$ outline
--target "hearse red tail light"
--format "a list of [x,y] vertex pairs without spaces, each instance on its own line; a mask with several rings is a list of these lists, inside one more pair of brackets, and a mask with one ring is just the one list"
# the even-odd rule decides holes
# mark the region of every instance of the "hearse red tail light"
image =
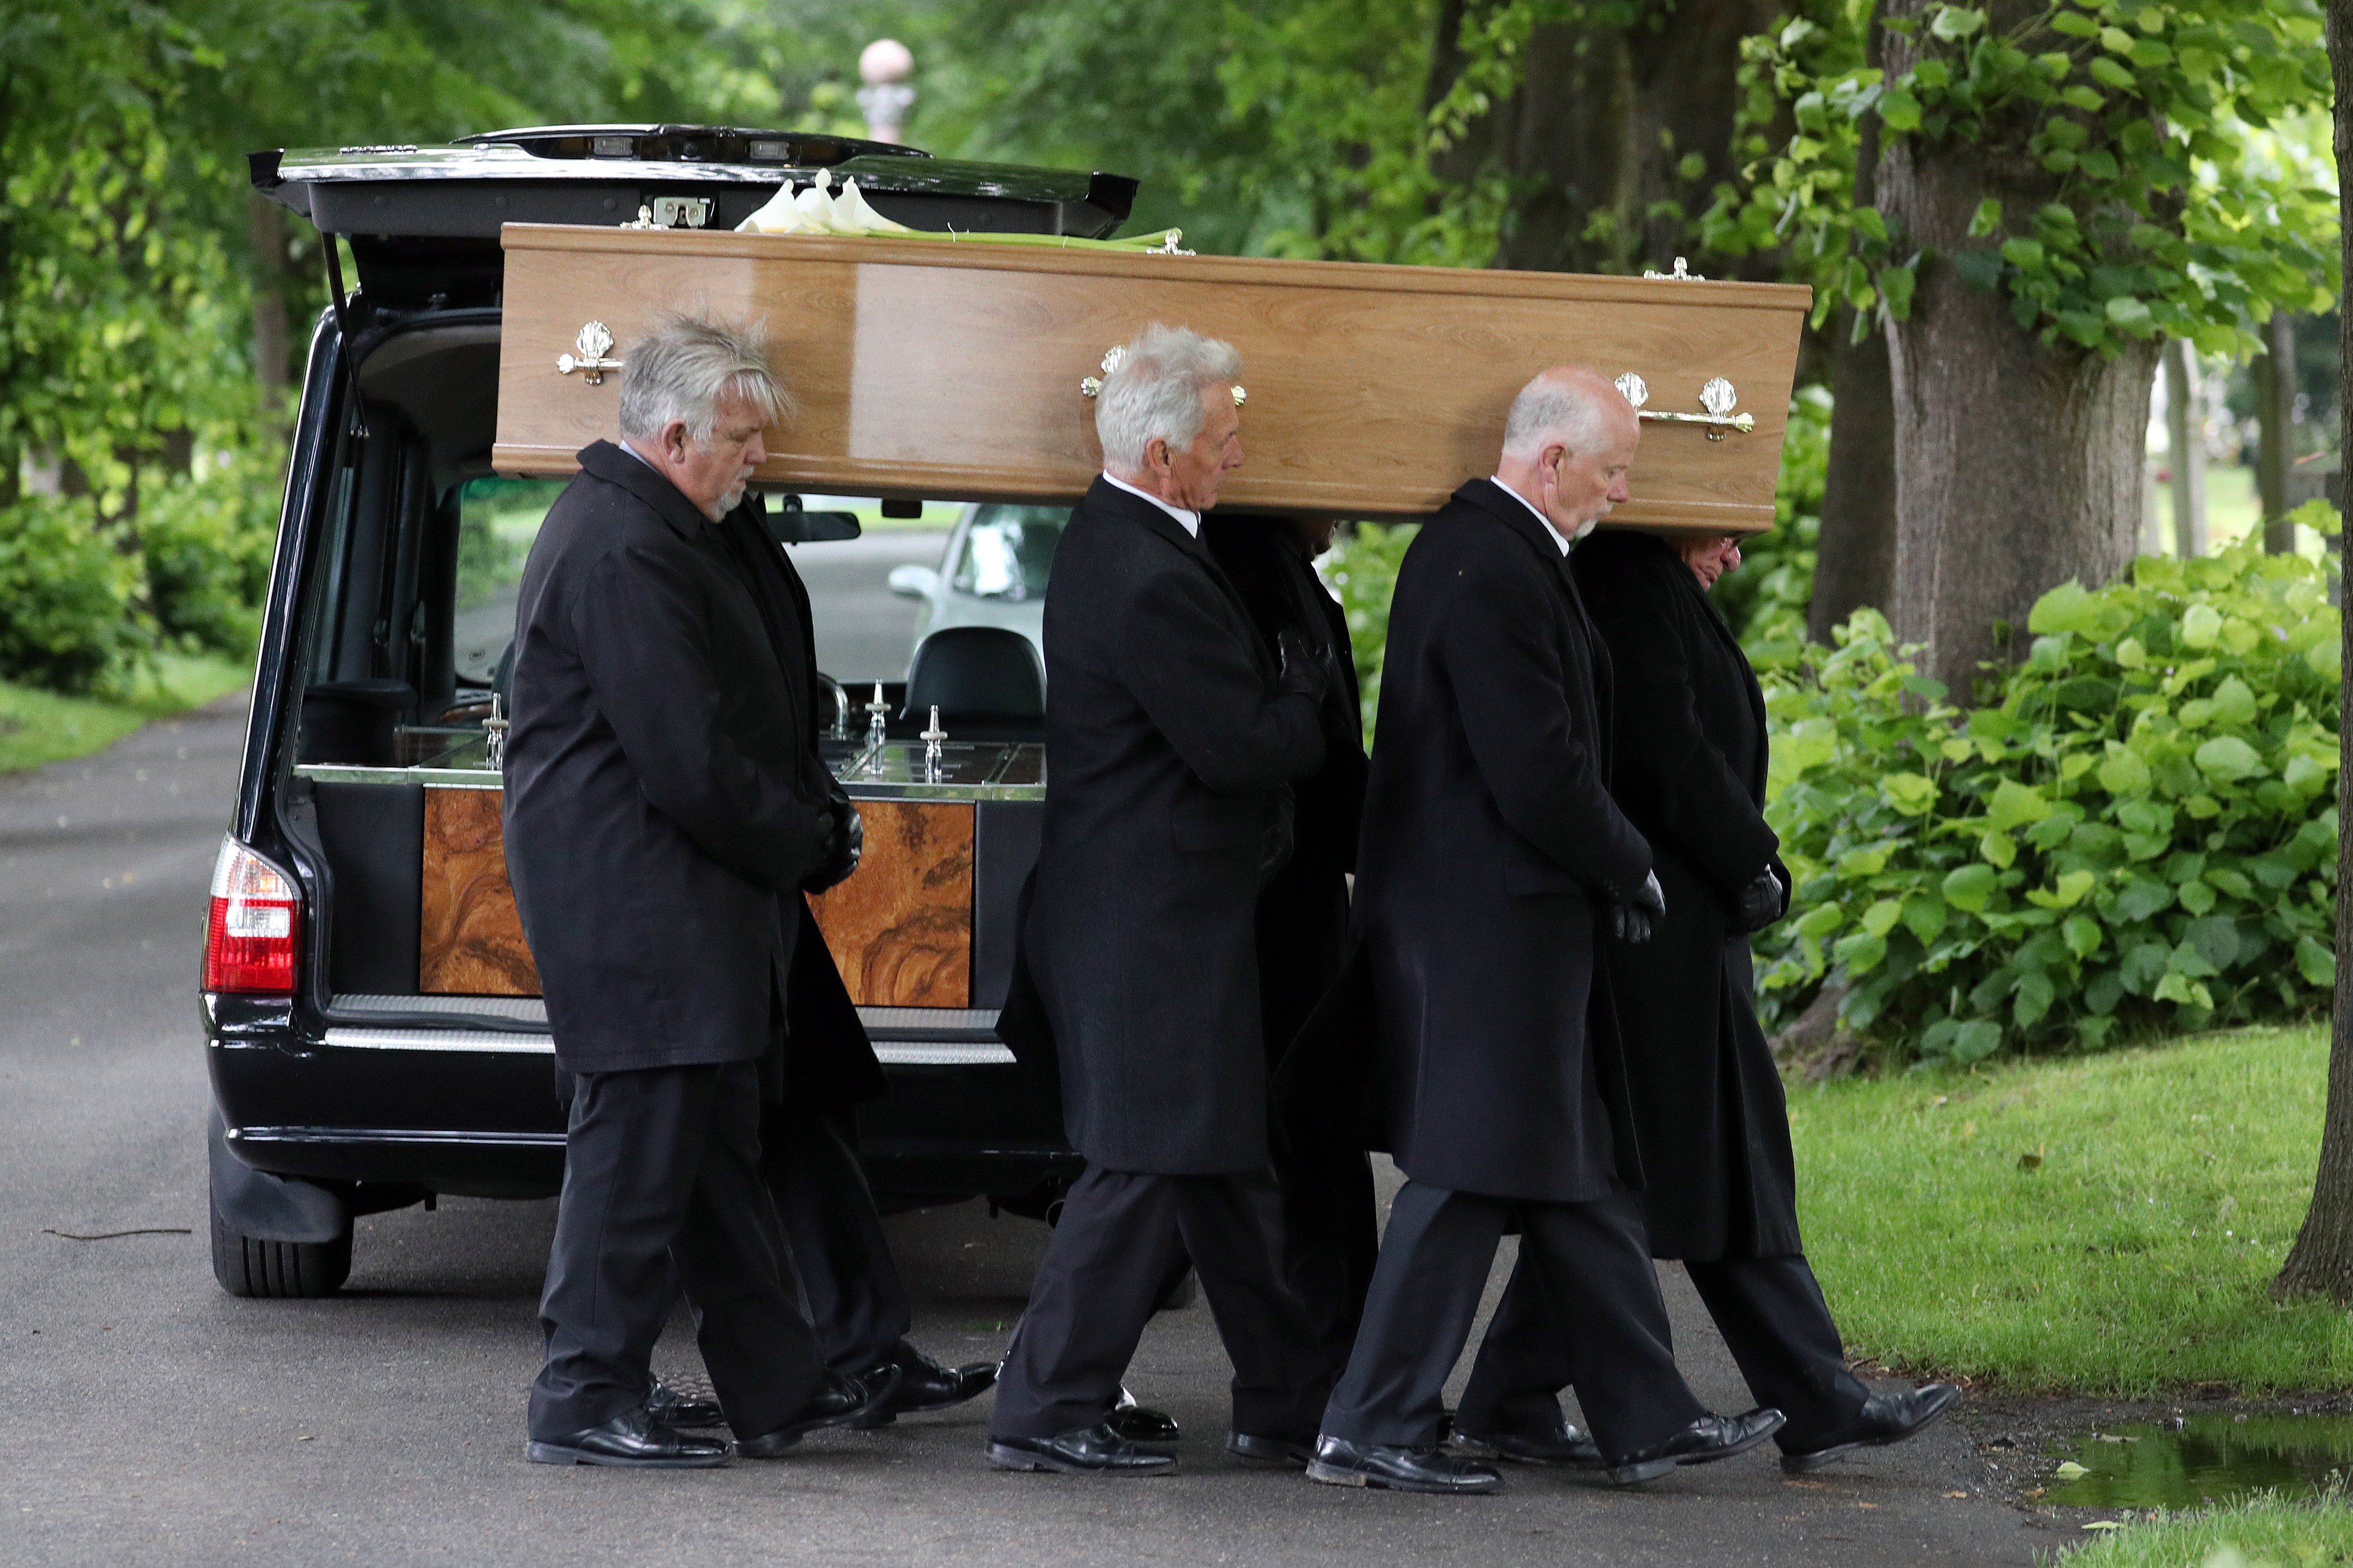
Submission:
[[300,933],[300,900],[288,876],[232,837],[225,839],[214,870],[204,963],[203,990],[214,993],[290,994],[294,991]]

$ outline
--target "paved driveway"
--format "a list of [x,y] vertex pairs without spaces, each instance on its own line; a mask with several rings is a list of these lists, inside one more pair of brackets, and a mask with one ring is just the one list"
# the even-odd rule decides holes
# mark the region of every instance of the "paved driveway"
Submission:
[[[986,1402],[875,1433],[819,1436],[785,1462],[683,1475],[545,1468],[521,1460],[522,1394],[536,1365],[535,1304],[553,1205],[464,1201],[361,1220],[351,1288],[324,1302],[239,1302],[218,1291],[207,1267],[203,1129],[207,1098],[193,999],[205,891],[242,742],[242,706],[234,699],[140,733],[100,757],[0,783],[0,1563],[195,1564],[231,1563],[745,1563],[1389,1564],[2022,1564],[2055,1540],[1996,1498],[1962,1426],[1815,1479],[1787,1481],[1767,1454],[1686,1471],[1638,1494],[1613,1494],[1577,1476],[1514,1469],[1501,1495],[1450,1501],[1347,1491],[1230,1467],[1219,1450],[1226,1371],[1206,1309],[1163,1314],[1146,1338],[1131,1381],[1186,1423],[1180,1473],[1153,1481],[1100,1482],[993,1473],[980,1454]],[[1044,1235],[1037,1226],[971,1206],[900,1216],[894,1238],[918,1295],[920,1342],[948,1360],[999,1355]],[[1679,1275],[1670,1276],[1680,1344],[1701,1394],[1726,1409],[1746,1403],[1735,1373]],[[691,1339],[674,1330],[663,1351],[672,1371],[693,1371]],[[149,1227],[188,1231],[85,1242],[56,1237]]]

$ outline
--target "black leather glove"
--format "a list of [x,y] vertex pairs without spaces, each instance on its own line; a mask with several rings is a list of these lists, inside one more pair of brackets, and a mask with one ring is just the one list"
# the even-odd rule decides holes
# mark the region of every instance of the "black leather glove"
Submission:
[[1785,908],[1785,889],[1772,869],[1768,867],[1742,889],[1734,901],[1733,931],[1737,934],[1752,933],[1767,927],[1779,918]]
[[1293,627],[1285,627],[1278,634],[1277,649],[1281,661],[1280,692],[1307,696],[1320,710],[1334,679],[1327,651],[1313,647]]
[[862,817],[837,782],[828,800],[818,866],[802,883],[804,891],[820,894],[846,880],[856,870],[862,855],[863,831]]
[[1629,943],[1641,943],[1650,940],[1662,921],[1666,911],[1663,892],[1654,872],[1649,872],[1632,903],[1612,906],[1613,929],[1618,938]]

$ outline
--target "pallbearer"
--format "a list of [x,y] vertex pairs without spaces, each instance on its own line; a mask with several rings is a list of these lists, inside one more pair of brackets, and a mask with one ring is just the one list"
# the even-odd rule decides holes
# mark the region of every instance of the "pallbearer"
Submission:
[[1635,1483],[1753,1447],[1781,1422],[1769,1408],[1726,1419],[1705,1413],[1674,1367],[1663,1303],[1641,1234],[1638,1151],[1626,1120],[1614,1036],[1592,1018],[1597,938],[1606,927],[1640,938],[1663,912],[1650,847],[1609,796],[1609,658],[1593,633],[1567,568],[1569,544],[1628,494],[1627,478],[1641,434],[1633,408],[1591,370],[1563,368],[1534,379],[1512,404],[1497,474],[1464,484],[1413,542],[1397,580],[1359,858],[1358,927],[1371,976],[1396,1161],[1409,1179],[1393,1205],[1357,1343],[1330,1403],[1310,1476],[1320,1481],[1434,1492],[1492,1490],[1496,1472],[1440,1448],[1443,1386],[1466,1340],[1501,1233],[1516,1217],[1523,1261],[1574,1359],[1574,1382],[1612,1479]]
[[1268,1201],[1265,1068],[1253,949],[1253,909],[1263,880],[1289,852],[1284,785],[1314,771],[1324,756],[1318,705],[1328,675],[1302,647],[1278,663],[1198,534],[1225,474],[1243,460],[1233,390],[1240,363],[1229,345],[1155,325],[1139,337],[1101,388],[1095,416],[1106,468],[1074,511],[1058,548],[1043,620],[1051,775],[1024,954],[1059,1049],[1067,1133],[1088,1164],[1069,1193],[1001,1374],[987,1452],[998,1467],[1101,1474],[1166,1471],[1172,1456],[1132,1443],[1109,1424],[1124,1371],[1174,1264],[1189,1254],[1235,1369],[1231,1450],[1245,1458],[1303,1464],[1328,1384],[1324,1356],[1296,1300],[1280,1281],[1261,1209]]
[[[1657,537],[1625,531],[1598,537],[1575,552],[1572,572],[1609,649],[1616,676],[1614,794],[1650,844],[1668,910],[1652,940],[1639,946],[1605,939],[1602,950],[1626,1048],[1629,1097],[1647,1175],[1643,1201],[1651,1255],[1682,1259],[1756,1396],[1788,1415],[1778,1436],[1786,1470],[1808,1471],[1855,1448],[1902,1441],[1944,1413],[1958,1395],[1947,1384],[1876,1396],[1845,1367],[1840,1336],[1803,1253],[1795,1207],[1793,1159],[1781,1083],[1755,1014],[1748,934],[1787,912],[1790,880],[1763,813],[1768,743],[1764,700],[1749,665],[1707,591],[1740,561],[1737,540],[1721,535]],[[1462,1404],[1461,1426],[1510,1457],[1537,1457],[1531,1441],[1559,1426],[1556,1389],[1571,1378],[1574,1353],[1514,1281]],[[1544,1368],[1514,1380],[1510,1367]]]

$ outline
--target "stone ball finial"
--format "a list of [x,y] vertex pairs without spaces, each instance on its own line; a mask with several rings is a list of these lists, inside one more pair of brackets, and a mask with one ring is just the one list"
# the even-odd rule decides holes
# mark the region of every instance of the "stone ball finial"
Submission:
[[859,69],[861,79],[868,84],[877,85],[902,82],[913,72],[913,61],[911,50],[898,40],[885,37],[871,42],[860,55]]

